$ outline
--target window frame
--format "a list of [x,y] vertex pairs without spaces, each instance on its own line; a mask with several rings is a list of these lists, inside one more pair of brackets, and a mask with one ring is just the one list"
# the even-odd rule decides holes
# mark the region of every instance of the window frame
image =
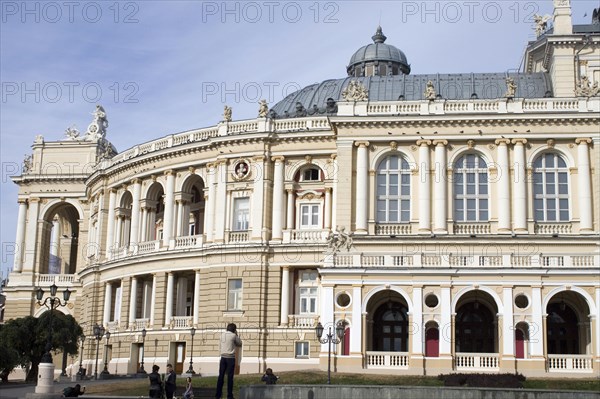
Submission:
[[[294,346],[294,350],[295,358],[298,359],[306,359],[310,358],[310,341],[296,341]],[[299,345],[303,345],[301,346],[306,349],[306,354],[302,353],[303,354],[299,354],[298,351]]]
[[[533,218],[536,223],[570,223],[572,216],[570,207],[571,199],[571,187],[569,165],[566,159],[560,153],[545,151],[537,156],[532,163],[532,196]],[[552,155],[555,167],[546,167],[546,155]],[[541,176],[541,193],[536,193],[537,181],[537,175]],[[538,200],[542,203],[541,213],[542,219],[538,218]],[[561,184],[566,185],[566,193],[560,193]],[[566,181],[561,183],[560,178],[561,173],[566,177]],[[548,183],[548,176],[553,175],[554,182]],[[550,209],[548,205],[550,201],[554,201],[554,208]],[[566,202],[566,208],[561,208],[561,200]],[[549,212],[554,212],[555,216],[553,219],[549,218]],[[548,187],[552,187],[555,193],[548,193]],[[541,166],[536,168],[536,162],[541,159]],[[563,161],[565,166],[559,166],[558,161]],[[561,213],[566,211],[566,217],[564,220]]]
[[[229,278],[227,281],[227,311],[242,311],[243,301],[243,278]],[[236,281],[240,281],[240,287],[231,289],[231,283]],[[232,301],[232,294],[236,295],[234,301]]]
[[[250,210],[250,196],[241,196],[239,197],[233,198],[232,213],[231,230],[236,232],[241,231],[248,231],[250,228],[250,217],[251,219]],[[240,226],[240,221],[238,216],[241,215],[240,211],[245,211],[246,220],[242,222],[241,221],[242,225]],[[241,209],[239,205],[243,201],[247,203],[247,209]],[[246,227],[245,229],[240,227]]]
[[[412,210],[411,198],[412,178],[412,171],[409,163],[403,155],[390,154],[383,158],[379,163],[376,170],[375,179],[375,212],[377,224],[401,224],[410,223]],[[390,187],[395,185],[390,183],[390,176],[397,176],[397,195],[389,195]],[[379,194],[379,177],[384,175],[385,183],[385,194]],[[397,158],[398,164],[398,169],[392,169],[389,165],[391,158]],[[395,211],[390,209],[390,201],[398,201],[398,205]],[[390,216],[391,212],[397,212],[397,217],[395,221]],[[402,188],[408,186],[408,193],[402,194]],[[386,205],[383,210],[379,209],[382,202]],[[403,175],[408,181],[407,185],[403,183]],[[384,217],[380,218],[380,212],[384,212]],[[407,209],[402,208],[407,203]]]
[[[489,172],[489,166],[486,160],[481,154],[474,152],[470,152],[462,155],[454,161],[453,170],[453,220],[458,223],[488,223],[490,219],[490,195]],[[474,189],[474,193],[468,193],[470,184],[469,175],[475,175]],[[474,201],[475,208],[470,210],[469,205],[470,201]],[[476,217],[472,218],[468,214],[473,211]],[[482,195],[481,190],[484,185],[486,193]],[[473,162],[469,161],[470,155],[475,157]],[[461,161],[464,163],[461,167],[455,167]],[[486,206],[482,207],[482,201],[485,201]],[[462,217],[458,217],[459,212],[462,212]],[[486,217],[482,217],[482,212],[485,212]],[[459,195],[458,190],[459,186],[461,192]],[[485,165],[482,168],[481,161]],[[483,175],[484,181],[480,181]]]

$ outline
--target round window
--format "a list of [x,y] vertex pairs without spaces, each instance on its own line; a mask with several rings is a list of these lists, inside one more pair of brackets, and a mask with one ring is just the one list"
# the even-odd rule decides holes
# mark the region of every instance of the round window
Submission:
[[434,294],[430,294],[426,296],[425,301],[426,306],[427,306],[430,308],[434,308],[438,305],[439,301],[437,296]]
[[515,297],[515,304],[518,308],[523,309],[527,308],[529,304],[529,300],[527,296],[523,294],[520,294]]
[[346,293],[345,292],[340,294],[337,297],[337,305],[340,307],[344,308],[350,305],[351,300],[350,296]]

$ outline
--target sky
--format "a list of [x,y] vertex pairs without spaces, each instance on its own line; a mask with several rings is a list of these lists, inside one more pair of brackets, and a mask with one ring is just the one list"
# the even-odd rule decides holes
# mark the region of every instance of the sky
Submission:
[[[233,107],[233,120],[256,118],[259,100],[264,99],[271,105],[304,86],[328,79],[345,77],[347,62],[357,49],[369,43],[379,24],[390,43],[405,52],[413,74],[488,72],[514,72],[520,68],[526,43],[535,39],[533,15],[552,14],[552,1],[312,1],[165,1],[159,0],[131,1],[14,1],[0,0],[0,160],[1,168],[0,205],[0,248],[2,278],[12,266],[11,249],[15,239],[17,211],[17,187],[9,177],[20,174],[25,154],[30,154],[34,137],[40,133],[48,141],[63,140],[67,128],[74,125],[84,134],[97,103],[105,108],[109,124],[107,138],[121,152],[138,144],[183,131],[216,125],[221,118],[225,104]],[[597,1],[579,0],[572,2],[574,24],[588,24]]]

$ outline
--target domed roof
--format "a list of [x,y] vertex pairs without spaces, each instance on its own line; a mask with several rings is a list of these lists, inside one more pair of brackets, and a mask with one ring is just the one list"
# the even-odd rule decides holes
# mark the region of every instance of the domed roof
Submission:
[[[395,75],[401,72],[405,74],[410,74],[410,68],[405,55],[400,49],[392,45],[384,44],[387,37],[383,34],[381,26],[379,26],[374,36],[372,36],[373,43],[364,46],[358,49],[351,57],[347,70],[349,76],[355,76],[355,67],[368,63],[378,62],[387,64],[388,63],[399,67],[399,71],[393,74]],[[364,73],[358,75],[364,75]],[[391,75],[392,73],[387,73]]]

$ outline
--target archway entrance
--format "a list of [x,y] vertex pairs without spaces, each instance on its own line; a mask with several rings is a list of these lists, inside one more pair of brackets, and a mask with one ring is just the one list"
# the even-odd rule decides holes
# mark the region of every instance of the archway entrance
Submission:
[[566,291],[555,295],[549,302],[546,309],[547,317],[547,350],[548,354],[564,355],[565,354],[586,354],[591,352],[591,330],[588,316],[590,311],[586,301],[580,294],[572,291]]
[[405,305],[398,302],[391,301],[380,306],[375,313],[373,320],[374,324],[373,331],[373,350],[377,351],[392,352],[408,352],[408,311]]
[[425,340],[426,338],[425,349],[425,357],[439,357],[439,331],[437,323],[432,323],[426,327]]
[[79,238],[79,213],[75,207],[68,203],[62,203],[50,209],[44,216],[44,222],[41,237],[42,249],[39,269],[39,273],[46,274],[72,274],[76,273],[77,269]]
[[455,321],[455,349],[457,353],[497,353],[498,349],[497,340],[497,322],[496,315],[498,312],[495,302],[491,296],[485,292],[477,290],[468,293],[458,302]]

